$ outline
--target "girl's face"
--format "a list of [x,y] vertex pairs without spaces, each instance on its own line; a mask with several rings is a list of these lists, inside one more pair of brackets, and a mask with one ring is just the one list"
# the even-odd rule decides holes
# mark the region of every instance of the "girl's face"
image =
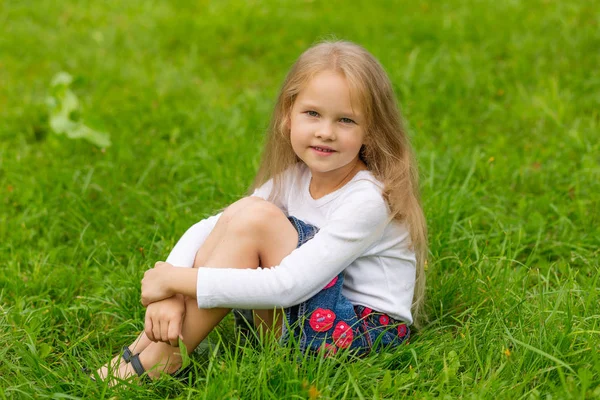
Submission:
[[358,160],[359,154],[365,135],[364,125],[365,121],[362,111],[352,107],[349,87],[344,76],[336,72],[330,71],[325,71],[315,75],[299,93],[292,108],[290,117],[291,143],[295,153],[301,160],[305,162],[313,173],[327,173],[339,171],[350,165],[354,166]]

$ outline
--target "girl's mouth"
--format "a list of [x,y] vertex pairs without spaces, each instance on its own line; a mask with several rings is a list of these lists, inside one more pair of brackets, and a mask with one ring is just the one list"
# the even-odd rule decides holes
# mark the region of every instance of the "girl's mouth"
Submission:
[[318,147],[310,147],[319,154],[323,155],[327,155],[331,154],[335,152],[335,150]]

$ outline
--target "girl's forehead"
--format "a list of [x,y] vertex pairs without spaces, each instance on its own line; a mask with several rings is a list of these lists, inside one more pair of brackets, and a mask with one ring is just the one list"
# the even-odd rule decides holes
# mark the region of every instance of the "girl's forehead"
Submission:
[[360,99],[356,89],[352,91],[352,88],[345,76],[339,72],[331,71],[323,71],[308,79],[302,87],[297,95],[295,103],[301,105],[328,106],[328,107],[341,108],[344,112],[349,113],[360,114],[362,110]]

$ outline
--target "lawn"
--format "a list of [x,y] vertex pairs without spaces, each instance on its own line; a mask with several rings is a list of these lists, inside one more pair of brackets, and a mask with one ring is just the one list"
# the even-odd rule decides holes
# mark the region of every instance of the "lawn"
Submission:
[[[600,6],[598,1],[219,1],[98,1],[4,1],[0,1],[0,388],[0,398],[359,398],[599,398],[600,392]],[[298,363],[293,348],[239,346],[230,317],[212,334],[213,350],[192,356],[195,380],[187,386],[168,377],[149,385],[125,384],[112,388],[90,381],[80,368],[98,368],[143,328],[144,309],[140,303],[139,283],[145,269],[165,258],[180,236],[192,224],[245,195],[259,163],[263,139],[277,91],[290,65],[312,42],[331,37],[352,40],[365,46],[383,63],[395,87],[419,162],[423,203],[428,222],[430,246],[427,298],[428,321],[402,349],[353,362],[342,357]],[[51,81],[62,71],[71,75],[70,92],[79,100],[73,118],[93,130],[110,136],[110,147],[53,133],[49,101],[56,90]]]

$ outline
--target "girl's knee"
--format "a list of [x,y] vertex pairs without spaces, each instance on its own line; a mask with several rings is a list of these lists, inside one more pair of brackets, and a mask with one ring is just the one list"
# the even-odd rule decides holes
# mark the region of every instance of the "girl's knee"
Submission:
[[265,200],[257,197],[249,196],[241,199],[233,203],[224,210],[223,213],[222,218],[228,221],[232,219],[235,215],[249,206],[255,203],[260,202]]
[[283,212],[275,205],[267,201],[258,198],[254,198],[258,200],[247,204],[243,212],[236,213],[230,222],[230,227],[239,232],[248,232],[253,234],[260,233],[264,233],[266,229],[280,222],[287,222],[287,218]]

